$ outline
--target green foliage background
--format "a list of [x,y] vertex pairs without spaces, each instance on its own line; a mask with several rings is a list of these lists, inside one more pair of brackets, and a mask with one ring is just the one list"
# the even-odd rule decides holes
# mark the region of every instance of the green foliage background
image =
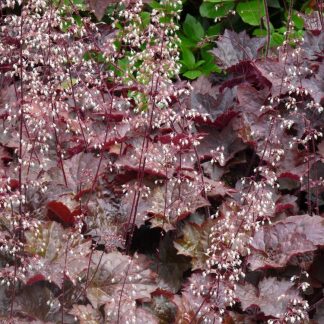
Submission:
[[[182,0],[183,11],[180,20],[177,21],[179,29],[177,34],[180,38],[181,63],[182,67],[180,72],[182,77],[191,80],[195,79],[202,75],[208,75],[212,73],[222,73],[221,69],[215,63],[214,57],[209,53],[214,45],[214,41],[223,33],[226,28],[239,32],[245,30],[251,35],[259,37],[269,37],[269,47],[274,49],[283,44],[289,20],[293,23],[294,28],[294,32],[288,36],[292,39],[302,37],[304,32],[304,24],[303,19],[298,15],[301,13],[311,13],[315,9],[312,1],[276,0]],[[149,20],[149,12],[153,9],[163,9],[166,14],[165,19],[168,19],[168,11],[173,9],[161,4],[158,0],[153,0],[146,4],[145,12],[142,12],[144,22],[146,16]],[[114,3],[107,6],[102,22],[112,23],[112,14],[122,7],[118,3]],[[95,21],[96,17],[91,13],[87,11],[86,0],[73,0],[73,5],[79,9],[80,15],[91,15]],[[61,13],[68,12],[72,2],[69,0],[59,1],[60,5],[65,4],[65,8]],[[120,60],[119,73],[121,73],[127,64],[127,54],[124,59]],[[94,55],[90,53],[85,58],[90,59],[103,60],[99,53]],[[69,23],[67,20],[66,25],[62,26],[62,31],[68,31]],[[77,15],[72,15],[76,22],[80,21]],[[289,18],[289,8],[293,9],[291,18]],[[267,22],[266,15],[266,10],[269,15],[269,22]],[[116,28],[123,29],[120,25]],[[270,25],[270,31],[267,30]]]
[[182,61],[182,75],[190,79],[194,79],[203,74],[207,75],[213,72],[220,72],[220,70],[215,64],[209,51],[213,46],[213,41],[227,28],[238,32],[245,30],[251,35],[259,37],[266,37],[268,33],[266,18],[265,2],[267,5],[270,19],[269,23],[270,27],[270,47],[275,48],[283,44],[287,27],[289,16],[289,8],[291,4],[293,9],[291,19],[294,25],[295,31],[290,35],[291,39],[302,36],[304,24],[303,19],[299,17],[299,13],[310,13],[312,10],[311,6],[311,1],[295,1],[292,3],[290,1],[270,0],[249,0],[245,1],[223,0],[207,0],[201,1],[185,0],[184,4],[182,20],[179,22],[181,26],[179,34],[181,39]]

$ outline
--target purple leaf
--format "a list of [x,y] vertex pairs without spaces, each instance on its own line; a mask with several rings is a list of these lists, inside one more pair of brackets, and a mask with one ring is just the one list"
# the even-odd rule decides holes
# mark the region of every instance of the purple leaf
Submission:
[[33,231],[26,232],[26,241],[25,251],[36,257],[37,261],[33,261],[32,268],[28,273],[25,279],[27,282],[34,279],[36,275],[41,275],[48,281],[54,282],[57,286],[62,287],[63,280],[67,278],[75,284],[79,278],[79,275],[87,268],[89,260],[87,256],[90,252],[91,241],[82,239],[76,232],[69,229],[64,229],[58,222],[49,222],[43,223],[39,230],[39,232]]
[[220,131],[214,127],[208,126],[202,126],[198,128],[199,131],[207,134],[200,142],[200,143],[197,147],[198,155],[201,160],[213,157],[213,152],[216,153],[217,149],[222,147],[223,157],[220,161],[220,166],[225,166],[228,161],[234,157],[237,152],[243,151],[247,147],[237,135],[233,129],[233,121]]
[[102,317],[99,311],[93,308],[90,304],[86,305],[82,305],[74,304],[72,309],[73,310],[69,311],[69,314],[73,315],[78,319],[80,324],[96,323],[100,323],[102,321]]
[[223,91],[221,91],[221,85],[213,86],[207,77],[201,77],[193,83],[193,90],[191,94],[191,100],[190,105],[191,109],[196,110],[200,115],[195,117],[194,120],[200,124],[205,124],[214,125],[221,128],[226,126],[226,125],[237,113],[233,109],[235,98],[235,90],[227,88]]
[[152,257],[153,261],[152,268],[158,275],[158,280],[159,287],[168,291],[176,293],[181,287],[183,280],[183,276],[185,271],[187,271],[191,268],[190,263],[190,259],[182,255],[178,255],[177,251],[173,245],[173,237],[172,232],[168,232],[163,238],[160,242],[157,257]]
[[247,60],[253,60],[257,58],[258,52],[265,44],[265,38],[250,38],[246,32],[247,31],[243,31],[238,34],[234,32],[226,29],[224,35],[219,39],[221,40],[216,41],[217,47],[211,51],[216,57],[220,62],[221,66],[225,68],[229,68],[237,64],[242,61]]
[[104,308],[105,314],[105,323],[129,323],[134,322],[140,324],[148,324],[146,323],[155,324],[159,324],[160,322],[158,318],[146,308],[138,306],[130,299],[122,299],[120,304],[118,298],[116,299],[112,299],[106,303]]
[[[177,222],[185,218],[198,209],[210,205],[209,201],[204,198],[201,194],[201,186],[197,180],[190,181],[179,184],[176,179],[174,179],[166,184],[157,186],[150,185],[147,196],[140,195],[139,203],[137,205],[136,222],[138,225],[142,224],[145,220],[150,219],[153,227],[162,227],[165,229],[173,229]],[[128,216],[132,209],[134,193],[123,196],[121,213]]]
[[221,318],[212,309],[225,308],[226,306],[226,299],[225,292],[226,288],[221,281],[219,285],[217,280],[211,276],[203,276],[199,271],[191,275],[180,297],[179,295],[174,296],[173,300],[178,308],[176,319],[176,323],[200,323],[207,320],[214,323],[222,323]]
[[299,216],[291,216],[282,221],[277,222],[272,225],[268,225],[263,227],[255,234],[251,245],[255,251],[248,257],[248,262],[252,270],[255,270],[265,268],[281,268],[287,265],[292,256],[297,255],[316,250],[318,246],[324,245],[324,222],[322,217],[318,216],[301,215]]
[[111,4],[118,3],[118,1],[116,0],[88,0],[89,5],[92,10],[93,10],[95,15],[98,20],[101,20],[103,17],[105,13],[107,7]]
[[142,255],[136,255],[132,258],[119,252],[112,252],[107,254],[97,251],[92,255],[90,269],[90,276],[92,279],[87,290],[87,296],[93,306],[97,308],[104,304],[109,303],[111,309],[115,309],[118,305],[119,299],[123,303],[131,304],[138,300],[150,300],[152,292],[156,290],[156,274],[149,269],[149,261]]
[[208,258],[206,254],[209,246],[209,235],[211,231],[212,226],[217,222],[213,220],[207,220],[201,225],[190,223],[186,223],[182,230],[182,237],[179,239],[174,241],[174,247],[178,250],[178,254],[180,254],[191,257],[191,261],[193,270],[202,269],[206,269],[206,262]]
[[275,278],[272,277],[263,279],[259,284],[257,288],[249,283],[245,283],[245,285],[238,285],[236,292],[240,302],[243,310],[247,310],[250,306],[258,306],[261,312],[262,312],[267,316],[271,316],[277,318],[282,318],[288,309],[292,304],[294,300],[301,300],[297,290],[293,288],[294,284],[293,282],[282,280],[280,281]]
[[323,32],[321,32],[317,35],[313,33],[308,31],[309,32],[306,32],[304,36],[305,40],[303,44],[302,45],[303,53],[304,57],[310,60],[317,60],[323,58],[324,54],[324,37]]

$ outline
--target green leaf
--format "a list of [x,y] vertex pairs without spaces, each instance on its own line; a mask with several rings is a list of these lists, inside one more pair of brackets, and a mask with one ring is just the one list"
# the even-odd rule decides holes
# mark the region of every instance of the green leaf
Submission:
[[72,24],[71,21],[63,21],[61,24],[61,30],[65,33],[67,32],[69,28]]
[[279,0],[267,0],[267,3],[268,7],[275,8],[279,8],[277,9],[281,8],[281,6]]
[[[265,30],[268,31],[268,25],[267,27],[266,17],[262,17],[263,23],[265,27]],[[270,31],[271,33],[274,29],[274,27],[272,23],[270,22],[269,21]]]
[[72,15],[73,18],[77,25],[80,27],[82,26],[82,18],[80,16],[76,15]]
[[160,23],[166,24],[171,23],[172,19],[170,16],[163,16],[165,17],[161,17],[159,20]]
[[224,3],[218,7],[217,11],[214,3],[206,2],[202,3],[199,9],[200,15],[203,17],[210,18],[214,19],[214,18],[227,16],[230,10],[234,8],[234,2],[232,1],[227,2],[229,3]]
[[118,61],[118,65],[120,69],[125,70],[126,70],[129,64],[129,61],[127,57],[125,57],[119,60]]
[[78,80],[74,78],[71,79],[69,78],[62,81],[60,85],[63,90],[67,90],[71,88],[78,83]]
[[150,21],[150,13],[148,12],[141,12],[140,15],[142,21],[142,25],[141,23],[143,29],[147,27],[149,25]]
[[193,48],[197,46],[197,42],[192,40],[181,34],[179,35],[181,42],[182,46],[185,47],[189,48]]
[[221,73],[222,72],[221,68],[216,65],[216,64],[212,62],[209,62],[200,67],[200,71],[204,73],[202,74],[208,75],[213,72]]
[[84,0],[73,0],[73,7],[71,4],[71,0],[63,0],[65,1],[59,0],[54,0],[53,3],[57,9],[61,9],[62,10],[60,14],[60,15],[65,16],[75,11],[73,10],[74,6],[77,10],[82,11],[87,11],[88,9],[87,5]]
[[103,54],[104,53],[99,53],[91,51],[89,51],[84,54],[84,59],[87,61],[91,60],[91,59],[98,63],[104,63],[106,60]]
[[183,24],[183,28],[185,35],[191,39],[198,41],[202,39],[204,35],[204,30],[202,26],[198,20],[194,17],[189,14],[187,14],[186,18]]
[[205,63],[205,60],[200,60],[197,62],[196,63],[194,66],[194,68],[197,68]]
[[204,49],[200,51],[201,55],[201,57],[206,63],[211,62],[215,63],[215,57],[210,53],[210,49]]
[[187,78],[192,80],[197,78],[202,75],[202,71],[198,70],[192,70],[185,72],[183,75]]
[[278,27],[277,31],[282,34],[284,34],[287,30],[288,29],[284,26],[279,28]]
[[243,2],[245,3],[241,2],[237,5],[237,11],[240,16],[244,22],[250,25],[254,26],[258,26],[262,17],[265,16],[265,10],[264,6],[263,1],[259,0],[251,0],[253,1]]
[[211,73],[212,72],[216,72],[220,73],[221,71],[221,70],[215,63],[215,57],[206,50],[201,50],[201,56],[204,60],[205,62],[202,66],[201,65],[199,70],[205,74],[207,75]]
[[299,38],[304,36],[304,30],[302,29],[297,31],[296,30],[296,34],[297,38]]
[[160,9],[161,7],[161,5],[156,1],[154,0],[150,2],[149,5],[151,8],[156,9]]
[[297,29],[303,29],[304,25],[304,20],[300,17],[299,17],[297,12],[295,11],[292,16],[292,20],[294,24]]
[[183,47],[185,48],[182,48],[182,61],[185,66],[189,69],[190,69],[194,68],[195,62],[195,57],[193,53],[187,48]]
[[221,24],[216,24],[211,26],[210,26],[207,31],[207,35],[210,36],[218,35],[222,33],[223,27]]
[[87,7],[84,0],[73,0],[73,4],[78,8],[76,9],[82,10],[83,10],[83,11],[87,9]]
[[277,33],[273,33],[272,32],[271,37],[270,45],[273,46],[273,47],[282,45],[282,44],[284,40],[284,36],[281,34]]
[[264,29],[257,28],[253,31],[253,35],[259,37],[263,37],[267,35],[267,31]]

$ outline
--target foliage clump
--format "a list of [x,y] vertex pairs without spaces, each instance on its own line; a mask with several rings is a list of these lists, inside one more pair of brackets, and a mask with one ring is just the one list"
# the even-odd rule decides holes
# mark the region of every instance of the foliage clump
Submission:
[[[253,6],[246,14],[247,6],[259,1],[234,2],[206,1],[199,5],[200,19],[189,15],[181,16],[182,1],[58,1],[1,1],[0,31],[0,153],[1,159],[0,218],[0,316],[6,322],[82,323],[307,323],[323,321],[323,276],[322,272],[324,225],[323,217],[324,199],[323,91],[324,85],[322,14],[319,7],[311,13],[299,14],[305,23],[296,27],[293,6],[289,6],[286,29],[279,47],[274,47],[276,29],[270,34],[270,20],[267,6],[260,2],[267,21]],[[208,38],[201,18],[218,19],[228,14],[235,16],[236,10],[244,23],[254,26],[254,35],[225,28],[220,36]],[[257,29],[259,23],[268,25],[266,34]],[[207,34],[218,29],[210,25]]]

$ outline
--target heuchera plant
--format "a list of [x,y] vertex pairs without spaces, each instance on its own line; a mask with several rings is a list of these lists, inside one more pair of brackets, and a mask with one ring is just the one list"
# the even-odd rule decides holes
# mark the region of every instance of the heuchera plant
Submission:
[[[0,199],[0,317],[6,323],[285,323],[324,323],[323,306],[324,186],[323,96],[324,82],[324,37],[321,29],[312,27],[310,19],[318,18],[318,27],[323,23],[322,14],[304,17],[307,29],[304,39],[293,39],[294,25],[289,23],[284,44],[276,50],[268,49],[267,39],[250,37],[245,31],[238,33],[228,30],[217,40],[211,53],[224,73],[200,78],[191,84],[180,79],[179,39],[177,34],[182,2],[171,0],[145,2],[138,0],[73,2],[36,0],[22,1],[6,0],[1,2],[0,34],[0,136],[1,176]],[[100,22],[107,9],[110,13],[108,22]]]

